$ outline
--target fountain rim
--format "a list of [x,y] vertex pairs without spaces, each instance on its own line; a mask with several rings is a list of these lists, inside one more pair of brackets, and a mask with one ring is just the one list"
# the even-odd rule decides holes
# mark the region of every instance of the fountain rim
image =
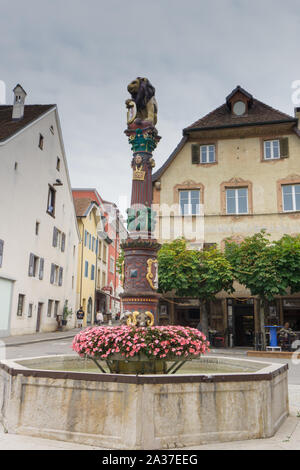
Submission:
[[288,370],[288,364],[282,364],[267,362],[260,362],[247,359],[239,359],[223,356],[214,356],[205,355],[204,358],[211,358],[216,359],[216,362],[224,360],[231,362],[244,362],[261,365],[261,370],[250,372],[236,372],[208,374],[161,375],[143,375],[105,374],[89,372],[83,372],[65,371],[41,369],[31,369],[23,365],[22,362],[31,360],[37,361],[42,359],[69,358],[75,358],[74,354],[62,354],[60,355],[52,355],[5,360],[0,361],[0,368],[12,376],[17,376],[58,379],[64,380],[68,379],[82,381],[123,383],[140,385],[149,384],[203,383],[242,382],[271,381]]

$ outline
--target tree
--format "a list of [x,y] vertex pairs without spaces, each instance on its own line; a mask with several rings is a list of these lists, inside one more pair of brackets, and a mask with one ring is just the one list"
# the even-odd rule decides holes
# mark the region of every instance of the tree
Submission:
[[263,229],[262,231],[250,237],[245,238],[245,240],[239,244],[230,240],[227,240],[225,252],[227,258],[233,268],[235,278],[241,284],[248,288],[253,296],[257,296],[260,300],[260,329],[264,334],[265,318],[265,310],[267,301],[272,301],[277,296],[286,295],[288,288],[295,292],[300,290],[300,237],[285,236],[279,241],[275,242],[271,242],[268,235]]
[[178,297],[183,297],[199,299],[200,303],[202,330],[207,336],[208,330],[207,302],[213,299],[217,293],[223,290],[229,292],[233,292],[233,273],[229,262],[221,252],[217,248],[204,251],[188,250],[187,243],[184,239],[176,239],[178,240],[163,244],[158,254],[159,290],[163,293],[171,292]]

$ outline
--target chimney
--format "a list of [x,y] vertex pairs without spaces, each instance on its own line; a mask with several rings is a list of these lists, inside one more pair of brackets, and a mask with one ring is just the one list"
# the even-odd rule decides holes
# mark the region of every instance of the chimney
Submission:
[[25,99],[27,95],[25,91],[19,83],[13,90],[14,94],[14,100],[12,118],[14,120],[19,120],[23,118],[24,116],[24,111]]
[[300,107],[296,107],[295,110],[295,118],[299,119],[298,120],[298,129],[300,129]]

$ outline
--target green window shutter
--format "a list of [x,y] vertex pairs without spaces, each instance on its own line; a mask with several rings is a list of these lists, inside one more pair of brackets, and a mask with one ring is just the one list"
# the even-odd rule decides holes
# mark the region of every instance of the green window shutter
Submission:
[[289,139],[287,138],[284,138],[280,139],[280,157],[283,158],[288,158],[289,156]]
[[192,164],[199,164],[200,162],[200,145],[194,144],[193,143],[191,147],[192,159]]

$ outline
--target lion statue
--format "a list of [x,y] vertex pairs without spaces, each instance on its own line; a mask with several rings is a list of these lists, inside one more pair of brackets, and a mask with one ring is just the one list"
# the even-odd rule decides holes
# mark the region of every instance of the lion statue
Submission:
[[147,78],[138,77],[129,84],[127,88],[132,98],[126,101],[126,105],[128,109],[128,123],[143,121],[150,122],[154,127],[157,122],[157,113],[158,109],[157,104],[155,97],[155,88],[151,84]]

